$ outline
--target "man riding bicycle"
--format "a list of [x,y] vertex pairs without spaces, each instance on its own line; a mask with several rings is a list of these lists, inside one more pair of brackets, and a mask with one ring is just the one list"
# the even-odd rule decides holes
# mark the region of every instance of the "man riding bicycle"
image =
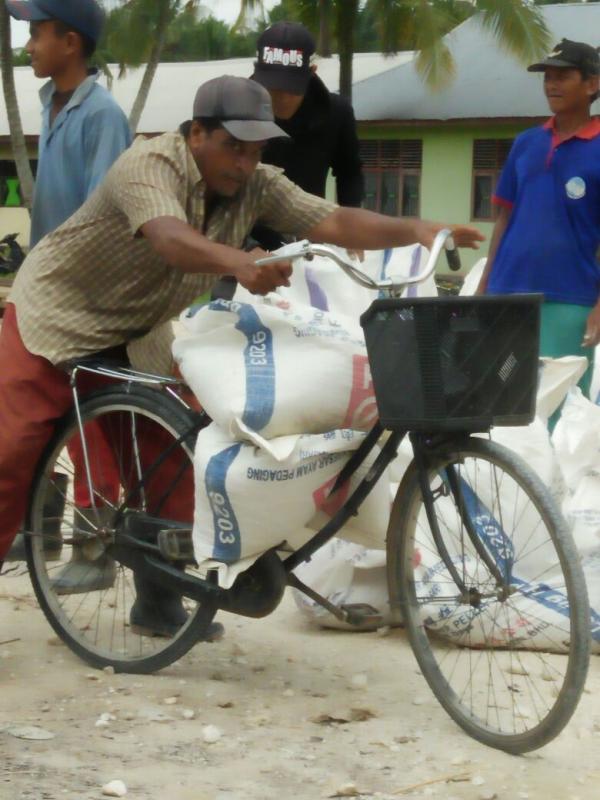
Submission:
[[[125,357],[124,347],[174,317],[223,275],[232,275],[250,292],[263,294],[288,283],[292,267],[286,260],[256,268],[255,261],[264,253],[239,250],[256,221],[288,234],[354,249],[376,249],[420,243],[428,248],[442,225],[415,219],[396,219],[353,208],[344,208],[301,191],[275,167],[259,164],[263,146],[269,139],[285,135],[275,124],[268,92],[252,80],[223,76],[201,86],[194,101],[193,118],[181,131],[138,142],[114,164],[102,185],[74,215],[40,242],[24,262],[10,296],[0,335],[0,509],[3,525],[0,534],[0,562],[4,558],[25,516],[29,492],[36,466],[57,422],[73,403],[66,362],[107,351]],[[139,582],[131,622],[151,632],[166,635],[186,619],[180,599],[165,591],[158,599],[154,587]],[[455,227],[453,235],[458,246],[477,247],[484,237],[472,227]],[[157,621],[156,600],[161,601]]]

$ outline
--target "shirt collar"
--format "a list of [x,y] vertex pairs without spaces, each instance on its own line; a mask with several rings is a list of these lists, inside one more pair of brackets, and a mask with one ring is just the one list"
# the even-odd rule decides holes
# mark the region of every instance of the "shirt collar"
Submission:
[[188,190],[191,194],[198,188],[203,195],[205,186],[204,181],[190,149],[183,136],[184,140],[184,144],[187,162]]
[[[94,87],[98,79],[100,74],[98,70],[92,70],[88,76],[75,90],[69,101],[63,110],[67,111],[81,104],[90,93]],[[56,88],[54,81],[50,79],[40,90],[39,95],[44,108],[48,108],[51,104]]]
[[554,149],[560,144],[571,139],[576,138],[584,140],[590,140],[595,138],[600,135],[600,118],[596,117],[592,118],[571,135],[565,138],[560,138],[556,130],[556,117],[551,117],[542,127],[548,130],[552,133],[552,148]]

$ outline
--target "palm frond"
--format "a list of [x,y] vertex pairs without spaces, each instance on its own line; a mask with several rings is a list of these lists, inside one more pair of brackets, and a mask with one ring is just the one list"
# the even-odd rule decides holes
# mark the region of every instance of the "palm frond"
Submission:
[[481,12],[480,21],[483,27],[489,30],[495,37],[499,46],[513,55],[525,64],[530,63],[549,51],[551,44],[550,35],[540,9],[519,0],[476,0],[475,6]]
[[376,19],[379,38],[384,53],[396,53],[400,48],[399,44],[414,36],[414,3],[403,0],[368,0],[368,4]]
[[99,69],[102,74],[106,77],[108,90],[112,92],[114,77],[109,65],[101,54],[97,52],[95,58],[96,65]]
[[257,11],[264,16],[265,12],[263,0],[240,0],[240,10],[237,18],[232,28],[233,33],[243,32],[248,29],[248,19],[253,13]]
[[416,49],[418,53],[415,63],[417,71],[429,88],[435,91],[439,91],[447,87],[455,77],[455,65],[450,51],[443,38],[448,28],[448,18],[446,13],[425,0],[420,0],[414,5],[414,29],[416,33]]

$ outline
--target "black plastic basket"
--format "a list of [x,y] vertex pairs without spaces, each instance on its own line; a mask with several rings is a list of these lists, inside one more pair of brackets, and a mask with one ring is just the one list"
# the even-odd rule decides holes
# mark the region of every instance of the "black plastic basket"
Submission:
[[539,327],[541,295],[517,295],[376,300],[360,319],[364,330],[380,419],[385,428],[421,431],[456,430],[484,431],[494,425],[526,425],[534,418],[539,356]]

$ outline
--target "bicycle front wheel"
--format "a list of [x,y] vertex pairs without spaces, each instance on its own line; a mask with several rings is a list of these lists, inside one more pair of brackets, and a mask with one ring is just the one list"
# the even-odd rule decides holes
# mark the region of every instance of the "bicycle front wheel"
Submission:
[[119,548],[135,547],[120,526],[124,513],[156,518],[190,528],[193,520],[193,450],[198,427],[184,407],[163,392],[139,386],[117,387],[100,390],[80,404],[85,443],[84,449],[74,412],[62,421],[40,464],[31,497],[26,549],[29,571],[38,602],[57,635],[79,656],[95,667],[111,666],[119,672],[148,673],[165,667],[181,657],[207,633],[215,608],[185,599],[139,577],[134,571],[111,556]]
[[467,733],[485,744],[512,753],[522,753],[540,747],[556,736],[569,721],[583,689],[589,658],[589,611],[584,577],[569,529],[544,485],[519,457],[500,445],[480,438],[468,438],[444,451],[430,454],[424,491],[414,461],[407,472],[395,501],[388,531],[388,578],[391,603],[402,612],[417,661],[430,687],[446,711]]

